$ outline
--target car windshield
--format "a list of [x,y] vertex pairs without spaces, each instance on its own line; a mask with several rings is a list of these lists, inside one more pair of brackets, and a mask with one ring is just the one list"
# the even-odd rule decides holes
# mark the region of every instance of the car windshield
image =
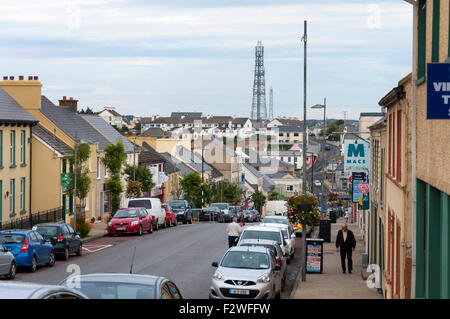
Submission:
[[286,229],[282,229],[283,237],[286,239],[288,239],[288,233]]
[[25,236],[23,235],[5,234],[0,234],[0,244],[21,244],[24,242]]
[[39,226],[38,225],[37,230],[42,236],[54,237],[57,236],[58,232],[58,227],[56,226]]
[[232,268],[255,269],[268,269],[270,264],[268,254],[260,252],[242,251],[229,251],[224,257],[221,264],[222,267]]
[[183,201],[170,201],[169,204],[172,208],[184,208],[185,206],[185,202]]
[[228,205],[225,203],[214,203],[210,206],[218,207],[216,208],[223,209],[228,209]]
[[151,204],[150,200],[130,200],[128,204],[128,207],[143,207],[147,209],[151,209]]
[[245,230],[242,234],[242,239],[263,239],[276,241],[277,243],[281,245],[282,243],[281,238],[279,232],[274,231],[270,231],[250,230]]
[[288,220],[286,219],[276,218],[268,217],[264,217],[262,223],[270,223],[283,224],[288,225]]
[[[79,287],[73,287],[77,290],[81,292],[91,299],[156,299],[156,290],[155,286],[151,285],[134,284],[130,283],[122,282],[102,282],[86,281],[82,281]],[[62,285],[68,286],[67,281]]]
[[242,213],[245,215],[251,215],[252,213],[253,212],[247,210]]
[[248,243],[246,243],[241,245],[241,246],[256,247],[264,247],[270,249],[276,257],[278,255],[277,252],[276,248],[272,245],[264,244]]
[[128,210],[121,210],[117,211],[115,215],[114,214],[114,218],[137,218],[139,213],[139,210],[137,209],[132,209]]

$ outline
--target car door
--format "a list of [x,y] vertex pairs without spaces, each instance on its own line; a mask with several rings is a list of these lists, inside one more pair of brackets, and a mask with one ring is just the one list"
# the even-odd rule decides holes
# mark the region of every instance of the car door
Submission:
[[274,269],[277,264],[276,259],[272,251],[269,251],[269,255],[270,257],[272,270],[273,276],[275,283],[275,291],[277,292],[281,292],[281,278],[282,280],[281,270],[276,270]]
[[34,231],[32,231],[28,233],[29,248],[30,247],[31,248],[36,257],[36,262],[37,264],[41,264],[43,259],[42,254],[42,250],[43,250],[39,241]]
[[149,228],[150,227],[149,220],[148,216],[145,210],[146,209],[140,209],[139,215],[143,230],[143,231],[147,231]]
[[8,274],[10,265],[11,259],[11,258],[9,254],[6,250],[3,245],[0,245],[0,275]]
[[81,238],[69,224],[65,224],[67,230],[68,230],[70,241],[70,251],[73,252],[77,252],[78,250],[78,248],[81,242]]
[[36,231],[35,234],[39,243],[40,249],[41,259],[41,263],[47,263],[50,259],[50,254],[53,249],[53,246],[46,241],[43,236]]

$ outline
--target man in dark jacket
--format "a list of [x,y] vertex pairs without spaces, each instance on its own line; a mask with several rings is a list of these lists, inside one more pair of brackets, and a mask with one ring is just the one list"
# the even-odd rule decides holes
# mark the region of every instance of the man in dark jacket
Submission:
[[354,235],[352,231],[347,229],[347,224],[344,223],[341,230],[338,232],[336,240],[336,249],[338,252],[340,247],[341,262],[343,273],[346,273],[345,259],[347,255],[349,273],[352,273],[352,251],[354,251],[356,246],[356,241]]

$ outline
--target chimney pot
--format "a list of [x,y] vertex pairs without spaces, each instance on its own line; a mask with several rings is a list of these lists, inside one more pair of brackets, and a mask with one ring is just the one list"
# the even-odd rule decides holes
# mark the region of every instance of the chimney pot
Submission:
[[70,100],[73,100],[73,97],[70,97]]
[[63,100],[66,100],[66,96],[63,96]]
[[23,75],[19,75],[19,80],[24,80],[24,76]]
[[28,76],[28,80],[33,80],[33,77],[32,76]]
[[8,76],[3,76],[3,80],[8,80]]
[[14,80],[14,76],[10,76],[9,78],[10,80]]
[[38,76],[34,76],[34,80],[38,81],[36,80],[38,80]]

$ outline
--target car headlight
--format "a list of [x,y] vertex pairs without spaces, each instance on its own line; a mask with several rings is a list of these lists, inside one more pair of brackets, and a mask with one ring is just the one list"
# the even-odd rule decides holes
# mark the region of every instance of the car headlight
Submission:
[[263,283],[267,283],[270,282],[271,279],[269,274],[266,274],[262,276],[257,279],[257,282]]
[[216,271],[213,276],[213,278],[219,280],[223,279],[223,275],[218,271]]
[[110,222],[112,221],[108,222],[108,226],[112,226],[112,222]]
[[139,221],[133,221],[131,224],[131,226],[134,226],[139,224]]

